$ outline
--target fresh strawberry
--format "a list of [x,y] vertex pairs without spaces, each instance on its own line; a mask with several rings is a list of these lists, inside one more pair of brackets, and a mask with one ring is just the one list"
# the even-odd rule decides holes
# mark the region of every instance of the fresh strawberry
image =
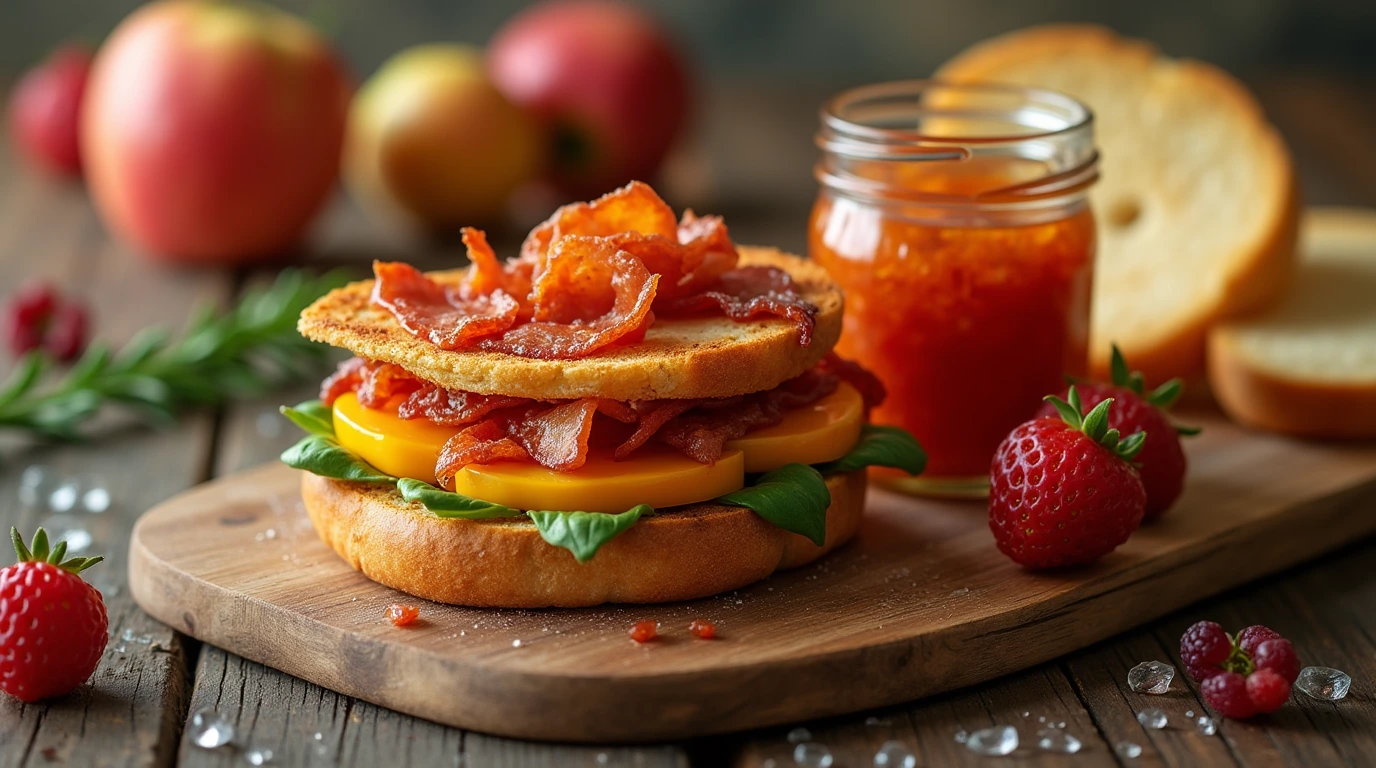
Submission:
[[1255,714],[1273,712],[1285,703],[1300,670],[1300,663],[1292,644],[1271,629],[1258,625],[1247,627],[1234,638],[1228,636],[1221,626],[1213,622],[1201,621],[1187,629],[1181,639],[1181,657],[1191,678],[1200,681],[1200,690],[1207,703],[1222,715],[1234,718],[1246,718]]
[[91,677],[107,644],[108,617],[101,593],[81,579],[80,572],[101,561],[102,557],[64,559],[67,543],[61,542],[50,551],[46,533],[39,528],[29,549],[13,527],[12,538],[19,562],[0,570],[0,689],[27,703],[68,693]]
[[1122,544],[1141,523],[1145,506],[1145,493],[1140,476],[1131,462],[1147,437],[1141,432],[1120,440],[1118,430],[1107,427],[1112,400],[1105,400],[1085,415],[1076,387],[1070,389],[1067,401],[1049,396],[1060,418],[1037,418],[1014,429],[998,448],[991,467],[990,526],[999,549],[1016,562],[1030,568],[1048,568],[1084,564],[1096,560]]
[[[1108,425],[1125,435],[1142,432],[1152,436],[1136,458],[1147,498],[1144,523],[1156,519],[1174,504],[1183,490],[1188,462],[1177,436],[1198,434],[1198,429],[1173,425],[1164,414],[1181,395],[1183,388],[1180,379],[1172,379],[1146,394],[1142,374],[1130,370],[1120,351],[1113,346],[1111,369],[1112,384],[1085,382],[1076,384],[1085,407],[1090,409],[1107,398],[1115,401]],[[1054,417],[1057,413],[1049,403],[1040,410],[1037,416]]]

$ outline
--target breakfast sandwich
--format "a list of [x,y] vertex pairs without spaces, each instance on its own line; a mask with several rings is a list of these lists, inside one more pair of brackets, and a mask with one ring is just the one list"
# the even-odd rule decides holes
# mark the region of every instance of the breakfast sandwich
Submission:
[[773,249],[734,246],[720,217],[678,216],[646,185],[635,182],[595,201],[565,206],[529,234],[516,258],[500,262],[478,229],[463,231],[471,266],[426,274],[402,263],[374,263],[375,277],[328,293],[302,313],[298,328],[307,337],[354,353],[322,386],[321,399],[282,411],[309,434],[282,455],[286,464],[301,469],[304,505],[319,535],[346,561],[376,582],[428,599],[471,606],[534,607],[677,601],[716,594],[813,561],[855,536],[864,506],[868,465],[919,473],[926,459],[911,434],[865,423],[868,411],[885,397],[877,378],[831,352],[842,330],[843,295],[820,266]]

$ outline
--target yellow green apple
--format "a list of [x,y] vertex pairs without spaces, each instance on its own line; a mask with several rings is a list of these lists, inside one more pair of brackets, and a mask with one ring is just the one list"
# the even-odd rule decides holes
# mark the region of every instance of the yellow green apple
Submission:
[[459,44],[432,44],[407,49],[386,62],[358,93],[351,108],[344,163],[346,186],[364,205],[400,215],[427,228],[439,231],[489,221],[500,216],[512,191],[541,172],[544,140],[536,121],[506,99],[488,79],[480,50]]

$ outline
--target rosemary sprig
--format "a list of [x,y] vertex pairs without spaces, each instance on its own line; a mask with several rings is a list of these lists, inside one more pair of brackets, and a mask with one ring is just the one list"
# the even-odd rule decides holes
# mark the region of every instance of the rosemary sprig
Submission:
[[36,437],[61,440],[80,440],[82,425],[110,403],[126,405],[153,422],[172,423],[178,411],[191,406],[219,404],[233,398],[255,395],[318,372],[329,348],[304,339],[296,331],[297,316],[311,301],[348,280],[339,270],[315,277],[299,269],[284,270],[271,286],[246,292],[235,308],[223,313],[210,306],[198,311],[181,337],[175,341],[161,328],[145,328],[117,352],[102,344],[93,344],[63,376],[42,386],[52,362],[40,353],[30,353],[20,360],[16,370],[0,388],[0,428],[25,431]]

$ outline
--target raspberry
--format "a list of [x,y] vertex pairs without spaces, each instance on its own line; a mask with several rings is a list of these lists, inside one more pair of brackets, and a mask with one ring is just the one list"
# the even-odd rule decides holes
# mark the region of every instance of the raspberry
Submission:
[[628,634],[631,639],[637,643],[646,643],[653,640],[657,637],[658,623],[652,620],[643,620],[636,623],[628,630]]
[[695,637],[702,639],[713,639],[716,635],[716,627],[712,622],[704,619],[693,619],[689,625],[689,632]]
[[1251,653],[1256,670],[1269,670],[1284,678],[1288,684],[1293,684],[1298,677],[1301,667],[1298,657],[1290,641],[1277,637],[1260,642]]
[[59,362],[69,362],[77,358],[84,349],[87,335],[88,319],[86,311],[79,306],[68,304],[61,307],[52,315],[44,346]]
[[1215,622],[1207,621],[1200,621],[1186,630],[1181,639],[1180,655],[1190,677],[1197,681],[1202,681],[1219,671],[1219,666],[1228,660],[1232,652],[1232,642],[1221,626]]
[[403,627],[413,624],[417,619],[419,615],[419,609],[415,606],[399,604],[394,604],[388,607],[387,616],[392,624],[398,627]]
[[1281,639],[1281,635],[1263,625],[1252,625],[1241,630],[1237,635],[1236,641],[1238,646],[1250,656],[1254,656],[1260,643],[1266,640]]
[[1201,693],[1207,704],[1220,714],[1230,718],[1241,719],[1250,717],[1257,712],[1256,705],[1248,694],[1247,679],[1235,672],[1221,672],[1201,682]]
[[1273,712],[1281,707],[1289,697],[1291,690],[1291,683],[1271,669],[1258,669],[1246,678],[1245,685],[1246,692],[1258,712],[1263,713]]

